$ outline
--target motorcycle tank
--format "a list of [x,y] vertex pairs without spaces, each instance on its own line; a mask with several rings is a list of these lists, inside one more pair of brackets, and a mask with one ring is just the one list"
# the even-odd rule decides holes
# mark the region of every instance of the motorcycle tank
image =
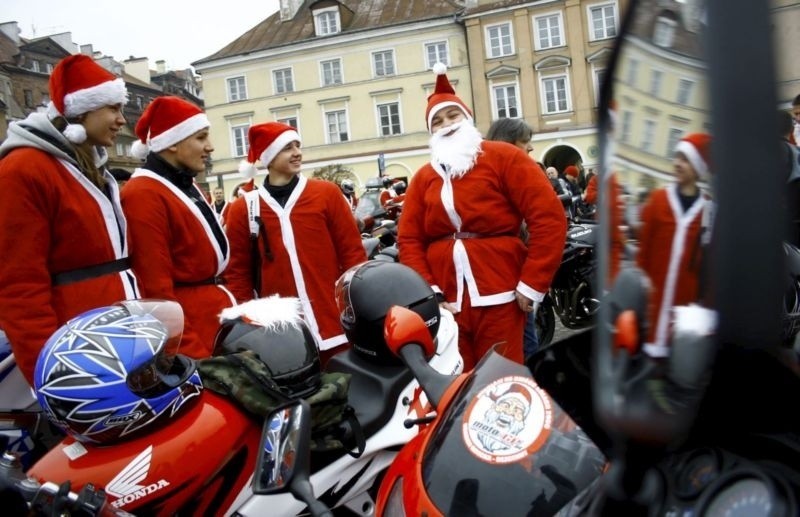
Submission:
[[582,224],[578,225],[573,225],[568,228],[567,235],[567,240],[578,243],[588,245],[595,246],[597,242],[597,237],[596,226],[591,224]]
[[87,482],[105,490],[110,504],[116,508],[138,515],[218,515],[228,510],[239,491],[243,488],[254,470],[261,427],[227,400],[205,389],[201,395],[201,400],[168,424],[138,438],[116,444],[101,446],[80,443],[69,437],[50,451],[26,473],[37,480],[61,483],[70,480],[73,492],[78,492]]
[[480,363],[447,410],[427,447],[422,464],[423,483],[431,501],[446,515],[554,515],[598,478],[605,467],[606,459],[602,452],[548,394],[536,384],[527,368],[490,352]]

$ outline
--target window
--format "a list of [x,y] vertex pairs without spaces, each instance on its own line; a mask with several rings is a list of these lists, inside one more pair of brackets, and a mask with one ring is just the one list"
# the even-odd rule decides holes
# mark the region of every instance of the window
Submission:
[[668,138],[666,150],[666,155],[668,158],[672,158],[675,152],[675,148],[677,144],[684,135],[684,131],[679,128],[670,128]]
[[638,73],[639,61],[634,59],[629,59],[626,78],[626,83],[634,88],[636,85],[636,80]]
[[595,106],[599,106],[600,92],[606,73],[605,69],[598,69],[594,70],[595,84],[594,83]]
[[518,103],[515,85],[505,85],[501,86],[497,86],[493,88],[493,95],[495,104],[494,109],[494,113],[495,119],[504,118],[517,118],[520,116],[518,107]]
[[276,94],[281,94],[295,91],[294,90],[291,68],[286,68],[284,69],[274,70],[273,72],[274,90]]
[[630,141],[632,120],[634,114],[630,111],[623,111],[622,114],[621,124],[620,141],[626,143]]
[[120,157],[127,156],[129,157],[132,156],[131,151],[131,147],[132,147],[130,143],[123,143],[117,142],[115,146],[116,156]]
[[564,43],[562,38],[561,21],[561,17],[560,13],[548,15],[535,18],[535,49],[540,50],[562,46]]
[[144,108],[144,100],[143,96],[137,94],[135,98],[136,106],[139,110],[143,110]]
[[434,64],[440,62],[448,66],[450,65],[447,43],[446,41],[440,41],[442,42],[429,43],[425,45],[426,63],[428,69],[432,69]]
[[616,9],[614,4],[604,4],[590,7],[589,10],[591,25],[590,32],[592,35],[592,40],[598,40],[616,37]]
[[678,84],[678,88],[676,100],[677,103],[683,105],[688,105],[690,101],[692,91],[694,84],[693,82],[687,79],[680,79]]
[[233,157],[242,157],[246,155],[248,150],[248,139],[247,134],[249,129],[249,125],[240,125],[231,127],[232,147],[232,153]]
[[394,75],[395,73],[393,50],[388,50],[386,51],[375,52],[371,55],[373,56],[374,73],[375,77]]
[[54,65],[51,63],[47,63],[45,64],[46,72],[49,74],[51,74],[54,68]]
[[661,87],[663,76],[663,72],[659,70],[653,69],[651,75],[651,79],[649,92],[653,97],[657,97],[660,95]]
[[486,39],[487,49],[487,57],[492,58],[510,55],[513,54],[511,27],[509,23],[505,24],[487,27],[486,31],[487,35]]
[[345,142],[349,140],[345,109],[337,111],[330,111],[325,114],[328,142],[329,143],[334,143]]
[[550,114],[569,111],[567,88],[567,76],[556,76],[542,79],[543,90],[544,94],[544,114]]
[[40,72],[40,64],[38,60],[32,60],[31,65],[31,67],[32,71],[36,72]]
[[396,101],[392,103],[380,104],[377,106],[380,131],[380,135],[383,136],[400,135],[402,131],[401,128],[399,110],[399,105]]
[[314,20],[316,35],[321,36],[335,34],[340,32],[339,14],[337,6],[331,8],[316,10],[314,13]]
[[247,99],[247,95],[245,81],[245,77],[243,76],[236,77],[227,79],[228,91],[228,101],[233,102]]
[[656,123],[654,120],[645,120],[644,125],[641,146],[642,151],[651,152],[652,150],[654,138]]
[[24,102],[26,107],[34,107],[33,94],[32,90],[27,90],[27,89],[23,91],[24,98]]
[[667,18],[659,17],[655,25],[653,39],[654,43],[659,46],[668,48],[672,46],[675,32],[676,22]]
[[297,117],[293,116],[290,117],[278,118],[275,121],[280,122],[293,127],[293,128],[298,129],[298,122]]
[[322,86],[327,86],[339,84],[342,84],[343,80],[342,81],[341,59],[333,59],[333,60],[320,61],[321,70]]

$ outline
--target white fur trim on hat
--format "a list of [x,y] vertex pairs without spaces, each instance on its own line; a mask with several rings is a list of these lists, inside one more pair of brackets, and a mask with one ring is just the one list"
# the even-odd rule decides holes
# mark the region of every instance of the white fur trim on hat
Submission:
[[238,170],[241,176],[246,179],[251,179],[255,177],[258,171],[258,170],[255,164],[251,163],[246,160],[243,160],[239,163]]
[[293,130],[286,130],[278,135],[275,140],[260,154],[259,161],[267,168],[275,157],[285,146],[293,141],[301,142],[301,138],[297,132]]
[[428,121],[427,120],[429,131],[431,127],[432,120],[437,113],[443,109],[450,106],[455,106],[461,109],[463,113],[466,120],[472,121],[473,119],[465,108],[463,104],[455,101],[445,101],[434,105],[429,112]]
[[64,96],[64,116],[68,118],[74,117],[105,106],[112,106],[118,104],[127,104],[128,94],[123,79],[119,78],[112,81],[107,81],[91,87],[75,91]]
[[686,140],[680,140],[676,146],[675,153],[680,152],[685,155],[687,159],[691,164],[699,176],[699,179],[704,180],[708,179],[709,173],[708,166],[705,160],[704,160],[695,146]]
[[210,127],[210,123],[207,117],[204,113],[199,113],[164,131],[155,137],[151,138],[148,143],[150,150],[157,153],[174,145],[189,137],[200,130]]
[[298,327],[302,321],[302,307],[299,299],[295,297],[280,297],[276,295],[263,298],[259,298],[228,308],[223,309],[220,314],[220,323],[225,323],[239,319],[271,329],[279,329],[286,326]]

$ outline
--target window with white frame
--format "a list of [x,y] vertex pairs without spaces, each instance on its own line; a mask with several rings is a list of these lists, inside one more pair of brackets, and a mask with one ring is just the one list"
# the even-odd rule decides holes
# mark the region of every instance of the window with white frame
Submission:
[[647,152],[652,152],[654,140],[656,126],[656,122],[653,120],[645,120],[642,135],[641,147],[642,151]]
[[237,125],[231,127],[232,157],[242,157],[248,154],[248,135],[249,125]]
[[292,68],[285,68],[283,69],[278,69],[273,71],[274,90],[276,94],[280,94],[292,92],[294,91]]
[[40,72],[40,62],[37,60],[32,60],[32,68],[31,66],[32,71],[36,72]]
[[561,13],[555,13],[534,18],[535,36],[535,46],[536,50],[541,50],[563,46],[564,42],[562,35],[562,20]]
[[663,78],[663,72],[660,70],[652,69],[651,74],[651,78],[649,92],[653,97],[657,97],[660,95],[662,82]]
[[228,101],[233,102],[247,99],[246,85],[244,76],[239,76],[226,79],[227,81]]
[[327,138],[327,143],[334,143],[345,142],[349,140],[349,136],[346,112],[345,110],[338,110],[334,111],[329,111],[325,113],[326,130]]
[[288,116],[286,117],[280,117],[276,119],[276,121],[293,127],[293,128],[297,129],[299,128],[298,124],[298,120],[296,116]]
[[567,75],[560,75],[558,76],[551,76],[542,78],[542,91],[544,94],[543,103],[544,107],[543,114],[554,114],[569,111],[569,98],[567,86]]
[[340,33],[340,23],[338,7],[331,7],[326,9],[314,10],[314,20],[316,35],[322,36]]
[[626,77],[626,83],[634,88],[636,85],[636,79],[638,75],[639,65],[639,61],[635,59],[631,58],[628,61]]
[[494,103],[494,119],[505,118],[517,118],[520,116],[516,85],[512,84],[494,86],[492,90]]
[[659,17],[656,22],[653,37],[653,41],[656,45],[667,48],[671,47],[673,43],[676,25],[677,25],[675,21],[665,17]]
[[54,68],[54,65],[51,63],[46,63],[45,66],[46,72],[49,74],[51,74]]
[[425,46],[426,64],[428,69],[434,68],[433,65],[440,62],[448,66],[450,65],[449,60],[447,41],[441,41],[439,42],[427,43]]
[[684,134],[684,130],[679,128],[670,128],[669,131],[666,149],[666,153],[665,153],[668,158],[672,158],[675,152],[676,146]]
[[610,3],[606,4],[600,4],[589,7],[589,17],[591,25],[590,29],[591,39],[594,40],[606,39],[615,37],[617,33],[616,24],[616,7],[615,3]]
[[376,77],[395,75],[394,50],[386,50],[372,53],[374,73]]
[[626,143],[630,142],[633,114],[631,111],[623,111],[622,114],[621,120],[620,141]]
[[605,77],[606,71],[605,69],[594,69],[594,76],[595,80],[594,85],[595,107],[599,105],[599,96],[602,85]]
[[400,118],[399,103],[396,102],[377,104],[377,112],[379,123],[380,136],[385,136],[400,135],[402,132]]
[[343,83],[341,59],[336,59],[320,61],[322,86],[327,86],[341,84]]
[[509,22],[498,25],[490,26],[486,28],[486,49],[487,57],[493,58],[510,55],[514,53],[512,42],[511,26]]
[[691,96],[694,84],[694,82],[688,79],[679,79],[676,100],[677,103],[683,105],[688,105],[690,101]]

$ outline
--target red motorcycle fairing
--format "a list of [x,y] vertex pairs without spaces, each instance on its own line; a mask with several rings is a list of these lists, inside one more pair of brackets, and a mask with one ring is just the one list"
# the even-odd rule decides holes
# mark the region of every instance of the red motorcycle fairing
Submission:
[[443,400],[439,417],[401,450],[382,483],[378,499],[378,515],[388,508],[401,503],[406,515],[554,515],[599,478],[606,464],[606,457],[551,397],[535,383],[527,368],[490,351],[467,377],[451,401]]
[[27,474],[39,480],[59,483],[69,480],[75,493],[88,483],[105,489],[113,506],[138,515],[220,515],[229,508],[254,471],[261,429],[261,425],[250,418],[230,401],[204,389],[199,401],[166,425],[148,434],[117,444],[101,446],[80,443],[71,438],[65,439],[32,467]]

